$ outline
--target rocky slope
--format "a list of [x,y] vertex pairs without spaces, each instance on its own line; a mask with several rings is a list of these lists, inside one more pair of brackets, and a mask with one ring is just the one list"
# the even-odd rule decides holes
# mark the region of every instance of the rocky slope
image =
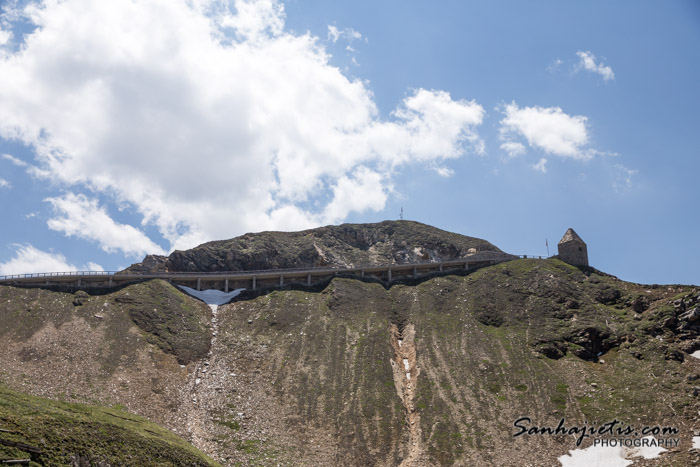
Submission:
[[0,287],[0,333],[5,351],[0,363],[0,382],[11,389],[42,396],[109,406],[118,404],[176,432],[224,465],[426,465],[519,466],[559,465],[557,458],[576,448],[576,435],[513,437],[515,420],[530,416],[533,425],[555,427],[563,417],[568,427],[619,421],[628,426],[674,426],[680,444],[654,460],[637,460],[635,465],[685,466],[700,462],[699,451],[692,449],[692,437],[699,428],[700,360],[690,355],[700,349],[700,288],[689,286],[645,286],[628,283],[590,268],[577,268],[554,259],[511,261],[478,270],[430,277],[411,285],[390,286],[342,277],[312,288],[288,287],[240,294],[233,302],[219,307],[213,322],[208,307],[160,279],[109,291],[70,291]]
[[265,232],[245,235],[228,240],[209,242],[187,251],[175,251],[169,257],[149,255],[141,262],[131,266],[123,272],[159,272],[174,271],[199,272],[232,271],[311,267],[319,266],[342,267],[376,264],[399,264],[456,259],[478,251],[501,252],[498,248],[484,240],[448,232],[418,222],[406,221],[385,221],[377,224],[345,224],[337,226],[329,226],[297,232]]

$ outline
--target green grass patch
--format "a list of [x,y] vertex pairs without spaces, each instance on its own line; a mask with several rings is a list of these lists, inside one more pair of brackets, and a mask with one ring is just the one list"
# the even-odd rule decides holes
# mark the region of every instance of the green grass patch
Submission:
[[[78,458],[91,464],[162,466],[188,465],[195,466],[213,466],[220,465],[171,432],[141,417],[117,408],[109,408],[60,402],[19,393],[0,386],[0,427],[6,431],[0,432],[0,439],[21,444],[16,448],[0,445],[0,459],[15,458],[31,458],[34,465],[70,465]],[[22,444],[37,449],[23,449]]]

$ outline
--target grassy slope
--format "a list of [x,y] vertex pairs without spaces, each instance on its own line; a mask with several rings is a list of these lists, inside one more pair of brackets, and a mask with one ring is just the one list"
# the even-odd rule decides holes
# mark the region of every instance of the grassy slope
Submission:
[[119,404],[179,433],[185,433],[187,421],[181,410],[183,386],[187,384],[193,361],[207,355],[210,345],[209,310],[206,305],[181,293],[174,287],[161,280],[126,287],[108,294],[0,287],[0,337],[3,343],[3,355],[0,361],[0,383],[24,393],[75,402],[106,406]]
[[22,446],[12,447],[0,444],[0,461],[7,459],[32,459],[32,465],[70,465],[81,460],[89,465],[96,465],[100,462],[112,465],[171,466],[179,465],[206,466],[219,465],[174,434],[143,418],[119,409],[64,403],[22,394],[0,386],[0,440],[20,443],[39,449],[40,453],[32,452]]

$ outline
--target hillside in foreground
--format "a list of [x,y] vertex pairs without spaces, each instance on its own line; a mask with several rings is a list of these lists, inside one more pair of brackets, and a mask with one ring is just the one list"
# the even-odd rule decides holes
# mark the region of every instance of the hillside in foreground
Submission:
[[155,280],[112,290],[55,290],[0,287],[0,333],[6,354],[0,361],[0,382],[15,391],[108,407],[118,404],[169,429],[225,465],[432,465],[521,466],[560,465],[559,458],[576,449],[576,436],[514,436],[516,419],[529,416],[533,425],[555,427],[562,417],[570,427],[618,421],[627,425],[675,427],[679,444],[654,459],[635,459],[635,465],[688,466],[700,462],[693,438],[699,428],[700,360],[693,356],[700,348],[700,288],[691,286],[650,286],[628,283],[591,268],[576,268],[558,260],[519,259],[469,272],[431,276],[413,285],[388,285],[341,277],[311,288],[285,287],[239,295],[233,302],[219,307],[214,320],[209,307],[166,282]]
[[30,465],[115,465],[168,466],[186,465],[195,466],[214,466],[218,464],[172,433],[143,418],[129,413],[118,407],[108,408],[66,403],[22,394],[0,386],[0,463],[7,459],[31,460]]

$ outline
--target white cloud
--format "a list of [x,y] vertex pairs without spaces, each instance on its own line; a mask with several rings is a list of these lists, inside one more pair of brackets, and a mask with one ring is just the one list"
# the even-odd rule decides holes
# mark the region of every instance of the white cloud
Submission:
[[0,47],[4,46],[6,44],[11,40],[12,36],[12,32],[1,29],[0,30]]
[[102,271],[104,270],[102,266],[96,263],[92,262],[88,262],[85,266],[85,270],[90,271]]
[[63,232],[67,235],[97,242],[104,251],[111,252],[119,250],[129,256],[144,256],[148,254],[166,254],[163,250],[149,239],[144,233],[130,225],[121,224],[114,221],[107,213],[104,208],[99,207],[97,200],[89,199],[85,196],[69,193],[61,197],[45,199],[50,202],[58,215],[47,222],[50,229]]
[[601,63],[596,63],[596,57],[589,51],[578,51],[577,55],[579,58],[579,62],[576,69],[582,69],[599,74],[606,82],[614,78],[615,76],[612,68]]
[[513,158],[522,155],[526,153],[526,149],[523,144],[518,142],[509,141],[501,144],[500,148],[506,152],[510,158]]
[[455,174],[454,170],[448,167],[437,165],[435,165],[431,167],[436,173],[442,177],[447,178],[451,177]]
[[637,174],[638,170],[634,169],[630,169],[620,164],[614,164],[614,174],[613,189],[618,192],[622,193],[628,191],[632,188],[632,182],[633,176]]
[[40,250],[29,244],[13,244],[15,251],[14,257],[3,263],[0,263],[0,275],[23,274],[27,274],[41,272],[64,272],[81,270],[100,271],[103,269],[100,265],[91,262],[78,269],[74,264],[68,263],[66,259],[62,254],[51,251],[48,252]]
[[504,144],[511,143],[514,136],[520,136],[525,138],[530,146],[540,149],[549,154],[583,160],[591,159],[597,152],[585,147],[588,142],[587,117],[583,116],[571,116],[565,113],[558,107],[543,108],[538,106],[520,108],[514,102],[505,106],[503,110],[505,116],[501,121],[501,137],[508,141]]
[[548,65],[546,69],[550,72],[553,72],[559,69],[563,63],[564,62],[560,59],[556,59],[556,60],[549,65]]
[[339,30],[336,26],[332,25],[328,25],[328,40],[329,40],[334,43],[339,39],[341,34]]
[[[194,13],[204,14],[209,13],[220,27],[232,29],[239,40],[247,40],[253,42],[263,40],[268,35],[277,36],[282,33],[284,26],[284,16],[283,5],[275,0],[236,0],[232,1],[236,13],[231,15],[226,5],[230,2],[221,2],[214,0],[202,0],[189,5]],[[187,14],[186,10],[179,13]],[[217,34],[221,31],[213,31]]]
[[[483,120],[483,108],[473,101],[458,100],[443,91],[419,89],[409,93],[389,119],[380,116],[366,83],[349,79],[332,65],[319,39],[308,34],[296,35],[285,31],[283,4],[274,0],[235,1],[233,14],[216,1],[154,0],[138,2],[96,2],[89,0],[45,0],[39,7],[28,8],[27,15],[38,27],[19,50],[0,60],[0,137],[16,139],[36,149],[38,166],[31,174],[110,195],[115,203],[134,206],[146,222],[154,224],[174,248],[189,248],[200,242],[264,229],[294,229],[323,223],[332,210],[332,218],[342,219],[353,209],[372,210],[384,205],[394,171],[408,164],[431,164],[484,149],[476,130]],[[379,188],[362,192],[371,198],[357,205],[344,202],[362,166],[380,175]],[[333,195],[321,205],[306,202],[311,198],[321,199],[319,192]]]
[[11,183],[3,178],[0,177],[0,188],[10,188],[12,187]]
[[0,154],[0,157],[11,162],[14,165],[20,167],[25,167],[29,164],[9,154]]
[[362,212],[366,210],[377,211],[383,209],[387,198],[387,190],[383,184],[382,175],[365,167],[360,167],[349,176],[344,176],[339,179],[333,188],[333,201],[326,207],[324,215],[326,223],[336,223],[343,219],[349,212]]
[[332,25],[328,25],[328,34],[327,39],[334,43],[338,41],[341,38],[345,38],[349,43],[355,40],[359,40],[363,38],[362,34],[352,28],[347,28],[340,30],[336,26]]
[[544,158],[540,158],[539,162],[536,165],[535,163],[532,167],[536,170],[546,174],[547,171],[546,164],[548,159]]

